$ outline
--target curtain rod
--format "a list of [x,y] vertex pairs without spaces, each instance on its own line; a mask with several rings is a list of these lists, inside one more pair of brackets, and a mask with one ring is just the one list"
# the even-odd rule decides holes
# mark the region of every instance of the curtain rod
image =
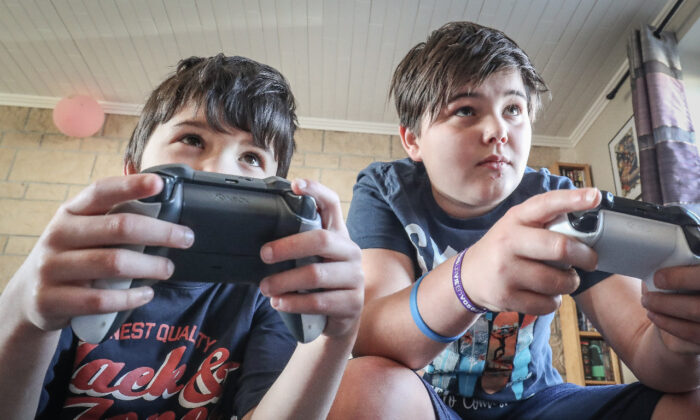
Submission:
[[[660,34],[664,28],[684,1],[685,0],[677,0],[671,9],[665,17],[659,26],[654,32],[653,34],[658,38]],[[611,91],[606,96],[607,100],[612,100],[616,95],[618,91],[622,85],[629,76],[629,69],[621,79]]]

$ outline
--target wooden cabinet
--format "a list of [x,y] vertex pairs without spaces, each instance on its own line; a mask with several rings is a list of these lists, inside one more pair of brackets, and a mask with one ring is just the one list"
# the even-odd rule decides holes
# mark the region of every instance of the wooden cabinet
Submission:
[[590,165],[586,164],[558,162],[549,168],[551,173],[569,177],[574,183],[576,187],[580,188],[593,186],[593,182],[591,174]]
[[[578,311],[574,300],[569,296],[563,296],[559,314],[561,328],[562,348],[567,382],[585,386],[592,385],[599,385],[618,384],[622,382],[619,360],[616,354],[603,340],[601,334],[594,330],[583,314]],[[549,169],[554,174],[570,177],[577,187],[590,187],[594,185],[591,175],[590,165],[573,163],[558,162]]]
[[[561,326],[562,342],[567,382],[583,385],[605,385],[622,383],[619,359],[615,353],[603,340],[601,334],[596,331],[590,331],[578,328],[581,320],[574,301],[570,296],[563,296],[559,314]],[[584,354],[587,350],[588,354]]]

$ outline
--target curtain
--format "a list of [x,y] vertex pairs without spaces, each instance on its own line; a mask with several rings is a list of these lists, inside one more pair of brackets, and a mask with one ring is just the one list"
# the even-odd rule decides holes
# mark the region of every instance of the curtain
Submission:
[[644,201],[665,204],[681,205],[700,215],[700,158],[695,141],[695,135],[688,108],[682,77],[680,62],[675,34],[671,32],[661,32],[658,37],[654,35],[652,27],[646,26],[631,36],[628,46],[634,117],[638,140],[640,161],[642,196]]

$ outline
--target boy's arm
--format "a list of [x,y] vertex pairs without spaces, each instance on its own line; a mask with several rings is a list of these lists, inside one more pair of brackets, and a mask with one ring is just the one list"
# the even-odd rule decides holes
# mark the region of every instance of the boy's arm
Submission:
[[[551,313],[558,307],[562,294],[573,292],[578,287],[578,277],[573,269],[560,270],[542,262],[556,261],[591,269],[595,267],[595,252],[577,241],[544,229],[545,225],[559,214],[591,208],[599,202],[600,196],[596,189],[583,190],[559,190],[536,196],[509,210],[486,234],[466,252],[461,268],[462,284],[467,294],[475,304],[493,311],[508,311],[535,314]],[[430,340],[417,329],[410,312],[409,298],[413,281],[411,268],[405,257],[396,252],[384,250],[365,250],[363,266],[366,272],[367,296],[355,352],[356,355],[378,355],[391,358],[413,369],[420,369],[429,363],[446,345]],[[456,336],[466,330],[478,316],[464,309],[457,297],[452,284],[452,270],[456,257],[452,257],[431,271],[424,277],[417,294],[417,306],[423,320],[434,332],[447,337]]]
[[[355,356],[375,355],[385,357],[399,362],[415,370],[423,368],[448,345],[427,339],[416,326],[410,314],[409,296],[413,282],[413,267],[409,257],[399,252],[385,249],[366,249],[362,251],[363,269],[365,273],[366,289],[365,305],[361,320],[360,332],[353,352]],[[441,335],[454,336],[465,330],[478,317],[464,309],[456,298],[450,281],[452,265],[456,257],[452,257],[425,276],[420,286],[417,302],[420,314],[430,327]]]
[[[613,275],[575,297],[577,303],[640,381],[653,388],[666,392],[683,392],[700,388],[700,294],[681,294],[657,292],[642,292],[643,282],[638,279],[617,275]],[[660,287],[667,287],[672,289],[700,291],[700,266],[665,269],[659,272],[665,273],[669,283],[663,284],[655,283]]]
[[181,248],[189,246],[184,234],[187,228],[137,215],[105,215],[116,203],[157,194],[162,187],[162,181],[155,175],[135,175],[101,180],[82,191],[78,196],[61,206],[18,271],[11,279],[0,297],[0,374],[0,418],[30,418],[35,415],[44,378],[62,330],[75,315],[112,312],[135,308],[149,301],[153,291],[146,287],[127,290],[100,290],[89,287],[93,279],[118,277],[166,279],[170,274],[167,260],[109,247],[125,243],[161,245]]
[[[327,316],[327,324],[322,336],[309,343],[298,345],[288,364],[257,406],[243,417],[247,419],[256,418],[322,419],[327,417],[356,337],[363,300],[363,277],[359,248],[350,240],[343,218],[339,200],[334,192],[318,183],[296,180],[292,185],[295,193],[310,195],[316,200],[323,224],[323,229],[304,232],[271,242],[262,247],[261,256],[265,262],[270,263],[313,256],[320,256],[323,261],[266,277],[260,284],[261,292],[270,298],[270,303],[277,310],[294,313],[322,314]],[[299,290],[316,290],[320,291],[302,294],[294,293]]]

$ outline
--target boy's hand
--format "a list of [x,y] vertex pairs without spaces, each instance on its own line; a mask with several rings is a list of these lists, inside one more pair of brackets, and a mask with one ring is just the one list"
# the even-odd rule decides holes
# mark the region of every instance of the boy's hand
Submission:
[[[343,218],[339,200],[336,193],[317,182],[301,180],[296,180],[291,184],[295,193],[308,195],[314,198],[321,216],[323,229],[308,231],[267,243],[261,248],[261,257],[267,264],[313,256],[320,256],[323,261],[275,274],[265,278],[259,286],[263,294],[270,297],[270,302],[275,309],[286,312],[312,314],[324,314],[329,318],[323,334],[332,337],[356,333],[364,297],[364,277],[361,266],[361,253],[359,247],[351,241]],[[292,292],[315,289],[324,289],[320,292],[301,294]]]
[[597,189],[588,189],[552,191],[532,197],[520,205],[512,207],[483,237],[466,252],[462,267],[462,280],[464,288],[473,302],[492,311],[511,311],[533,314],[544,314],[553,312],[558,308],[562,294],[572,293],[578,286],[579,278],[574,269],[562,270],[543,263],[547,261],[555,261],[589,270],[596,269],[597,255],[593,249],[575,239],[543,228],[559,214],[593,208],[599,203],[601,195]]
[[670,267],[659,270],[655,275],[654,280],[656,286],[662,289],[690,291],[690,293],[677,293],[649,292],[645,284],[643,286],[642,304],[647,310],[647,317],[659,328],[663,342],[673,352],[700,355],[700,265],[694,266]]
[[125,290],[105,290],[91,288],[92,280],[100,278],[140,278],[167,279],[173,272],[172,262],[162,257],[150,256],[117,247],[121,244],[139,244],[186,248],[193,244],[193,233],[189,228],[144,216],[126,213],[106,215],[117,203],[152,196],[163,188],[162,179],[153,173],[109,178],[98,181],[61,206],[40,237],[28,257],[9,283],[5,293],[12,293],[24,320],[43,330],[55,330],[65,327],[73,316],[129,310],[151,301],[154,292],[149,286]]

